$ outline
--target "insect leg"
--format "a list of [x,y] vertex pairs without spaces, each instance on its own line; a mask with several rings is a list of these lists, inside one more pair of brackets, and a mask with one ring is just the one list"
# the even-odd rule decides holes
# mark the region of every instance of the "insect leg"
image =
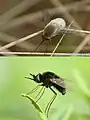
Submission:
[[48,44],[49,45],[51,46],[51,51],[52,49],[52,43],[51,39],[49,39]]
[[39,95],[40,93],[41,92],[42,92],[40,96],[39,97],[36,101],[37,103],[43,95],[45,91],[45,86],[43,86],[41,91],[40,90]]
[[44,87],[42,87],[38,93],[35,98],[37,98],[40,94],[42,91]]
[[49,87],[54,94],[54,95],[50,101],[47,105],[45,111],[45,112],[47,115],[48,118],[48,114],[51,106],[55,99],[57,95],[57,93],[50,87]]
[[42,40],[39,44],[34,51],[35,53],[37,50],[43,42],[45,40]]
[[37,90],[41,85],[37,85],[36,87],[27,93],[27,95],[31,94]]
[[[48,45],[49,44],[45,43],[45,53],[47,53],[48,49]],[[47,42],[47,41],[46,40],[46,42]]]

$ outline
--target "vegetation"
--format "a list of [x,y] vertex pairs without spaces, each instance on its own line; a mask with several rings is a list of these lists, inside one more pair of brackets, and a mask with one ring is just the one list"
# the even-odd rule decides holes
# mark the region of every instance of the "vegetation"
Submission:
[[[47,120],[77,120],[89,120],[90,118],[90,79],[89,69],[90,67],[90,57],[76,57],[72,56],[74,57],[51,57],[53,58],[47,57],[1,57],[0,60],[0,120],[42,120],[40,119]],[[67,94],[63,96],[62,96],[59,92],[57,97],[52,105],[51,110],[50,108],[49,118],[45,118],[45,114],[39,114],[40,110],[38,109],[40,108],[43,112],[47,104],[50,100],[53,95],[53,94],[50,90],[46,89],[45,93],[38,103],[36,104],[34,103],[35,99],[34,98],[38,91],[30,96],[31,100],[26,99],[26,98],[21,96],[23,92],[24,93],[26,94],[26,93],[33,89],[37,84],[37,83],[28,80],[23,77],[28,76],[29,76],[29,73],[37,74],[39,72],[43,72],[45,71],[52,71],[64,78],[66,78],[69,85]],[[39,106],[39,108],[37,106],[35,108],[35,104]]]

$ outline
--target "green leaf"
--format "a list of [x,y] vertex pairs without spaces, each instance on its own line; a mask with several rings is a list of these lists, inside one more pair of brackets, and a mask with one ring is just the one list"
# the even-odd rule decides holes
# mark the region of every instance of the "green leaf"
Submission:
[[74,74],[73,75],[75,76],[76,80],[77,83],[82,92],[88,97],[90,98],[90,92],[85,83],[85,81],[82,77],[80,73],[77,69],[75,69],[73,70]]
[[37,102],[36,104],[36,101],[30,96],[22,93],[22,96],[28,98],[32,103],[35,108],[35,110],[36,108],[38,112],[41,119],[42,120],[47,120],[47,117],[45,113],[41,108]]
[[73,105],[71,103],[68,107],[67,105],[66,107],[62,112],[59,117],[58,120],[69,120],[70,117],[73,111]]

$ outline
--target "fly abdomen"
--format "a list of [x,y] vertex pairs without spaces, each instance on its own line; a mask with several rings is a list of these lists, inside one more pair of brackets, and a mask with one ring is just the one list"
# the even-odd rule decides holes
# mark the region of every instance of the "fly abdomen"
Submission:
[[66,27],[66,23],[64,19],[62,18],[58,18],[51,20],[45,27],[43,33],[44,38],[49,39],[50,39],[56,35],[60,32],[60,29],[62,29]]
[[63,95],[67,94],[66,93],[66,88],[60,86],[56,84],[53,84],[54,87]]

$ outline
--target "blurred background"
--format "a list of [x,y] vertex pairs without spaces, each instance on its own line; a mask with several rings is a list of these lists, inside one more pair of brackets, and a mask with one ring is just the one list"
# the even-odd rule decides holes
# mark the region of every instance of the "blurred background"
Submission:
[[[51,71],[55,73],[63,78],[65,78],[65,85],[67,81],[68,83],[68,92],[64,95],[63,96],[57,91],[58,96],[57,97],[52,105],[52,106],[49,113],[49,120],[90,120],[90,72],[89,74],[90,66],[90,57],[52,57],[54,58],[46,57],[0,57],[0,120],[41,120],[41,119],[38,114],[38,112],[34,107],[31,102],[28,99],[21,96],[22,93],[26,93],[32,90],[38,84],[33,81],[24,78],[25,76],[29,76],[29,73],[36,74],[48,71]],[[44,110],[47,104],[50,100],[53,95],[53,93],[48,89],[46,89],[45,93],[38,103],[41,107]],[[32,94],[33,99],[35,95],[37,95],[38,91]]]
[[[26,36],[32,34],[41,30],[44,29],[45,26],[49,21],[58,17],[63,17],[61,18],[65,19],[67,26],[74,20],[74,22],[71,27],[72,28],[77,29],[88,30],[89,32],[90,28],[90,0],[6,0],[0,0],[0,47],[12,42],[13,41],[17,41],[17,40]],[[63,53],[71,53],[75,51],[77,52],[84,53],[89,53],[90,51],[90,38],[88,34],[80,33],[78,34],[66,34],[59,46],[56,52]],[[37,46],[40,42],[42,38],[42,34],[41,34],[25,41],[9,47],[8,45],[7,49],[3,49],[4,52],[33,52]],[[62,35],[60,35],[55,37],[54,37],[51,42],[48,46],[47,52],[52,52]],[[45,52],[45,47],[46,47],[48,43],[46,40],[39,48],[37,51],[38,52]],[[48,11],[49,15],[49,17],[45,12],[45,10]]]

